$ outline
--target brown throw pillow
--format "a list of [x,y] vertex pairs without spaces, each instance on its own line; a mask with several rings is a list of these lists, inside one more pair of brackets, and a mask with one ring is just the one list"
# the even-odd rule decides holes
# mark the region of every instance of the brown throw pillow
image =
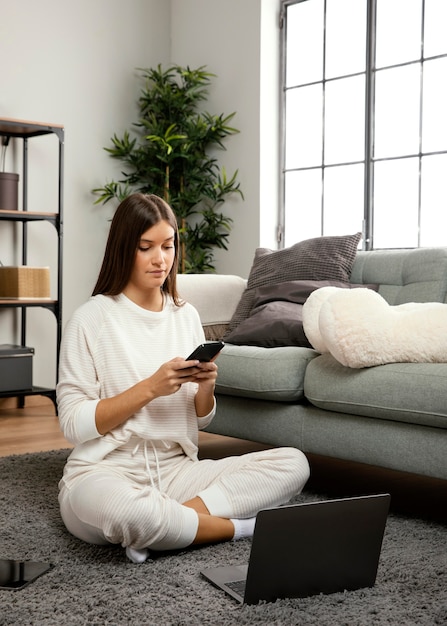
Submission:
[[345,282],[349,282],[352,267],[361,237],[361,232],[354,235],[318,237],[300,242],[288,248],[275,251],[261,247],[256,250],[254,261],[250,272],[246,288],[229,324],[225,340],[228,341],[229,333],[248,317],[254,305],[255,289],[261,287],[287,281],[302,280],[311,280],[320,281],[329,280]]

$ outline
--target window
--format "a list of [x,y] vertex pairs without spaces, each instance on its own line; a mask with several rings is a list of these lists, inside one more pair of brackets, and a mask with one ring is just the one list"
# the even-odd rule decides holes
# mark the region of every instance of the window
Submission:
[[288,246],[303,239],[324,235],[339,235],[363,231],[363,248],[400,248],[447,245],[447,38],[444,33],[447,22],[447,0],[282,0],[282,77],[283,119],[282,194],[280,222],[281,245]]

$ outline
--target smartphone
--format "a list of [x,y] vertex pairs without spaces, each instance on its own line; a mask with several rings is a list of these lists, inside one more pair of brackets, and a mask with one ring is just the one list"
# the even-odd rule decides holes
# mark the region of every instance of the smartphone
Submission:
[[21,561],[6,559],[0,559],[0,589],[20,589],[31,583],[37,578],[50,570],[53,566],[47,563],[30,561]]
[[209,362],[221,351],[224,346],[224,341],[210,341],[200,345],[188,356],[186,360],[198,360],[202,362]]

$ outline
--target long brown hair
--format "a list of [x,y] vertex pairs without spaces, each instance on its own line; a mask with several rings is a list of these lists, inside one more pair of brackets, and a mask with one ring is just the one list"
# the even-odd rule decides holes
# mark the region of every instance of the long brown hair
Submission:
[[174,230],[174,242],[175,252],[174,261],[170,272],[162,287],[162,291],[170,295],[177,306],[182,304],[177,292],[176,281],[178,267],[179,241],[177,220],[170,206],[161,198],[153,194],[133,193],[121,202],[116,211],[112,220],[102,264],[97,281],[92,294],[117,295],[121,293],[129,282],[141,236],[150,228],[161,221],[166,221]]

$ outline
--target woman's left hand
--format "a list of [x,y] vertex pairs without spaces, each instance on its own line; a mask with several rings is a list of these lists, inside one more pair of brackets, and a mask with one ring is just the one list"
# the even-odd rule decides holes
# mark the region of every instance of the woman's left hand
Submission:
[[214,406],[214,392],[218,369],[217,365],[213,362],[201,362],[195,367],[194,380],[198,385],[198,389],[195,398],[196,413],[198,417],[203,417],[209,414],[212,410]]
[[215,384],[216,382],[218,369],[217,365],[213,362],[200,362],[195,368],[197,372],[194,376],[194,382],[198,383],[199,387],[204,390],[208,390],[212,393],[214,393]]

